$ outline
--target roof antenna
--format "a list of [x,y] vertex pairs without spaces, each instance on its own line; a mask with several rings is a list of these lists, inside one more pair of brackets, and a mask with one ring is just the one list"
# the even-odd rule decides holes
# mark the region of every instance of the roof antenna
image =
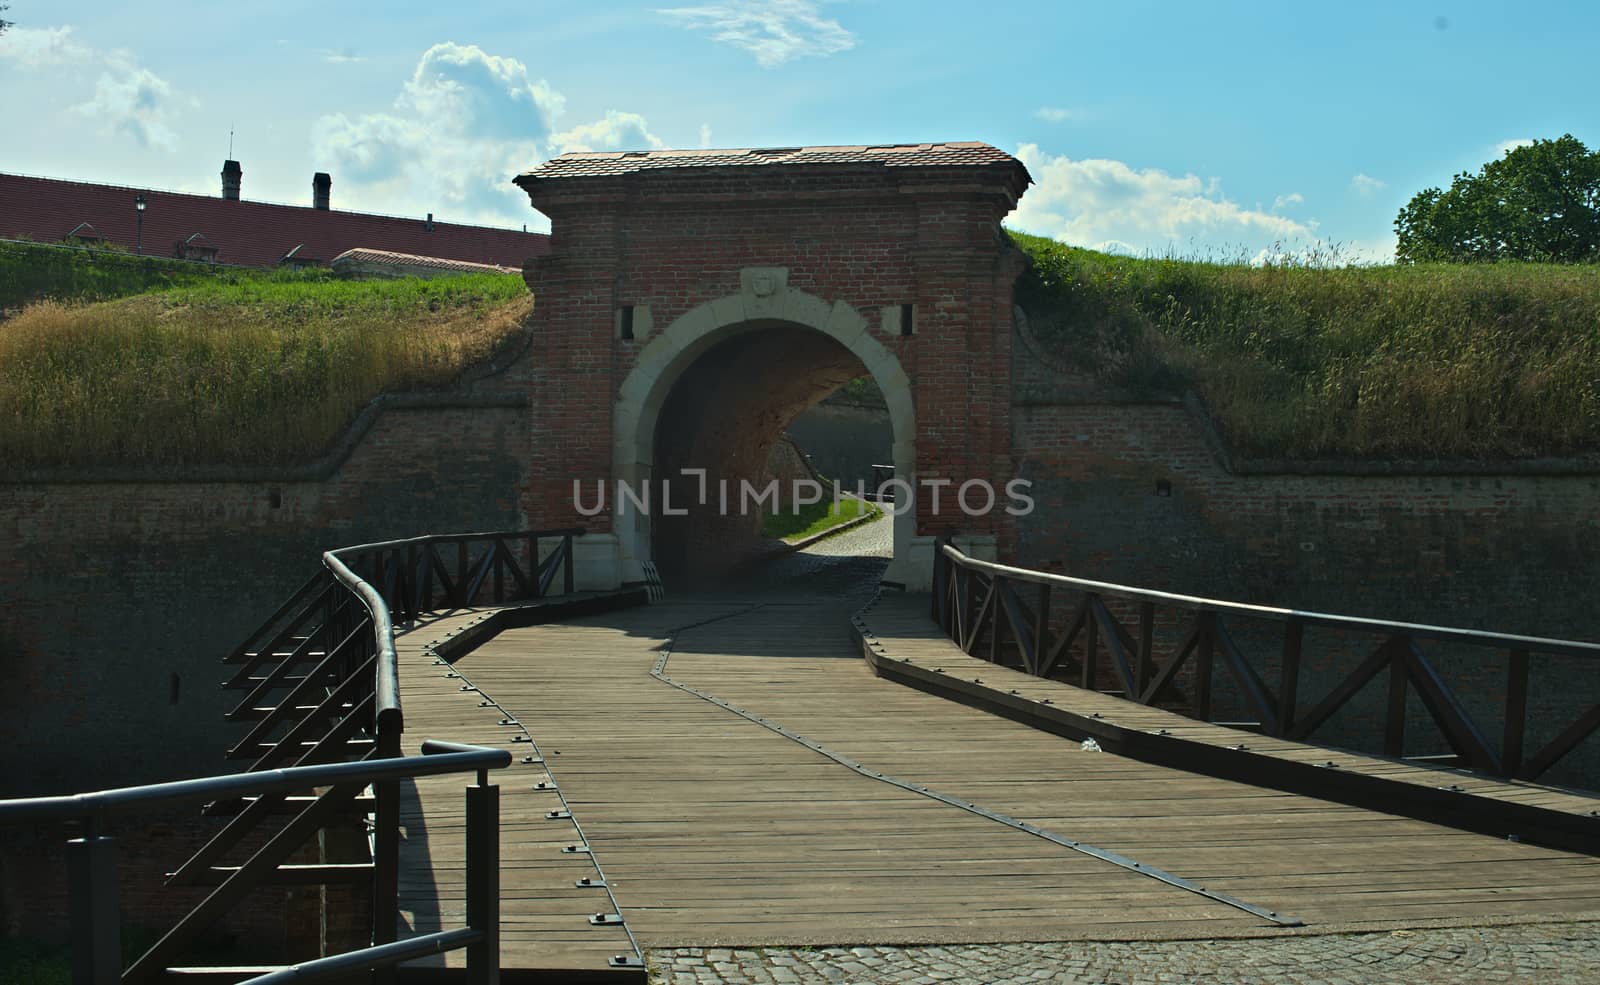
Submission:
[[228,159],[233,159],[234,131],[233,127],[230,124],[229,144]]

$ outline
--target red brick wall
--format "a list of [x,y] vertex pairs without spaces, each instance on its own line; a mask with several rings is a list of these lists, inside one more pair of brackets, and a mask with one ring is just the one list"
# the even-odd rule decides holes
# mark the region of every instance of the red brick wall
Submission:
[[[1005,242],[998,223],[1010,207],[1009,191],[997,180],[893,169],[902,173],[796,173],[798,169],[737,169],[702,175],[650,172],[619,178],[548,182],[534,194],[534,204],[552,219],[552,253],[529,264],[526,278],[540,301],[534,317],[543,360],[533,394],[532,435],[537,477],[523,501],[526,513],[554,516],[572,510],[571,479],[598,480],[611,475],[612,400],[649,338],[631,341],[614,338],[614,312],[622,305],[649,305],[657,333],[697,305],[739,293],[743,267],[786,267],[789,289],[851,305],[868,320],[870,334],[898,358],[915,391],[918,475],[962,480],[1009,473],[1011,440],[1008,422],[1011,293],[1021,256]],[[881,331],[879,308],[915,304],[917,333],[909,338]],[[919,534],[984,526],[960,515],[933,517],[924,506],[917,523]],[[774,359],[770,372],[780,377],[787,367]]]

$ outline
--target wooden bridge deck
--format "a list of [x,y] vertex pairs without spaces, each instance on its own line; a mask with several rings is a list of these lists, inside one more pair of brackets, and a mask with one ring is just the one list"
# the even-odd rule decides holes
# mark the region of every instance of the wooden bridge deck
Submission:
[[[504,745],[520,761],[500,774],[506,969],[605,969],[608,956],[629,952],[629,931],[645,947],[673,944],[827,944],[1224,937],[1553,918],[1600,911],[1600,860],[1082,750],[1078,743],[874,676],[854,647],[844,609],[835,601],[757,604],[705,598],[502,632],[451,667],[435,665],[426,645],[479,616],[455,614],[399,640],[407,736]],[[460,920],[460,778],[419,782],[407,811],[402,865],[405,906],[418,931]],[[1306,923],[1295,930],[854,770],[750,718],[775,723],[865,767],[1131,858]],[[627,927],[589,925],[588,916],[611,909],[607,890],[574,887],[603,870]],[[666,677],[745,710],[748,718],[651,675],[664,654]],[[594,855],[563,853],[563,847],[587,842]],[[545,819],[565,802],[574,819]]]

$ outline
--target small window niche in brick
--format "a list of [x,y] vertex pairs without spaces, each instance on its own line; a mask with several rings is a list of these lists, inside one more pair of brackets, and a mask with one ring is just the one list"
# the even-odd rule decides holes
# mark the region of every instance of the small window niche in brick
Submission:
[[649,305],[630,304],[619,306],[615,314],[615,337],[621,340],[635,341],[646,339],[654,325]]
[[909,303],[885,306],[881,309],[882,315],[881,326],[884,336],[896,336],[909,337],[916,334],[916,305]]

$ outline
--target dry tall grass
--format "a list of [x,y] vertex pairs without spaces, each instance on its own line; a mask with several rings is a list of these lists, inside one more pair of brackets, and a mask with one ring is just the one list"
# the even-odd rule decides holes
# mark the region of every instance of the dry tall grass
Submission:
[[1362,458],[1503,459],[1600,451],[1600,266],[1515,263],[1386,267],[1331,267],[1281,262],[1265,266],[1109,256],[1013,233],[1034,262],[1018,293],[1044,339],[1066,358],[1108,382],[1150,391],[1197,390],[1234,448],[1251,455],[1292,458]]
[[356,303],[326,303],[327,290],[311,283],[270,298],[233,299],[168,292],[80,307],[45,301],[0,324],[0,468],[127,464],[168,466],[283,463],[307,460],[328,448],[364,404],[383,391],[444,385],[513,337],[532,308],[526,291],[505,301],[503,284],[482,293],[335,285],[340,299]]

